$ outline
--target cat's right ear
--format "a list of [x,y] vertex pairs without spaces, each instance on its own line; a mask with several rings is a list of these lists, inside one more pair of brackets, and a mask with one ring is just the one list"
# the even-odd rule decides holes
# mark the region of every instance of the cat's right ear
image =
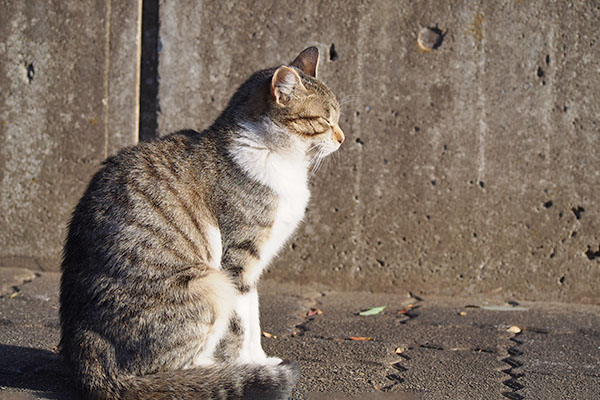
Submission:
[[301,79],[297,72],[292,68],[285,66],[281,66],[274,72],[271,82],[271,98],[278,106],[286,106],[293,97],[298,93],[306,90],[301,82]]
[[317,77],[317,70],[319,58],[319,51],[317,47],[313,46],[302,51],[290,65],[297,68],[306,74],[315,78]]

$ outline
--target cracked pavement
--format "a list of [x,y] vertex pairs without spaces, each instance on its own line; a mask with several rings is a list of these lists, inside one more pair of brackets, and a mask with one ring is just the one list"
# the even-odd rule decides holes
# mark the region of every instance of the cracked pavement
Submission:
[[[438,399],[593,399],[600,398],[600,306],[588,305],[526,302],[490,297],[468,298],[422,298],[408,294],[389,294],[333,291],[323,286],[300,286],[266,280],[260,285],[262,330],[273,336],[263,338],[263,346],[268,354],[299,361],[303,373],[292,397],[298,399],[324,399],[322,392],[328,392],[327,398]],[[68,374],[54,348],[59,340],[58,305],[59,273],[0,269],[2,292],[0,299],[0,399],[77,399]],[[388,306],[381,314],[359,317],[360,310],[383,305]],[[368,340],[350,340],[350,336]]]

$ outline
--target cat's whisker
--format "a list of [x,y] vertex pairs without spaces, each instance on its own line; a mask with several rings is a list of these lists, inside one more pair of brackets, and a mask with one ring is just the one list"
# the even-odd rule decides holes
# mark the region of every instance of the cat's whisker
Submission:
[[317,143],[315,144],[308,149],[306,151],[307,154],[311,152],[314,149],[320,146],[321,144],[322,143]]
[[320,168],[322,166],[323,162],[324,159],[327,158],[326,151],[323,147],[320,147],[318,152],[317,155],[317,161],[313,169],[313,174],[317,172]]
[[311,149],[315,149],[316,147],[317,151],[316,152],[311,159],[311,163],[314,163],[320,157],[321,157],[323,146],[323,144],[322,143],[318,143],[311,147]]
[[334,155],[335,157],[335,161],[340,162],[341,162],[341,155],[339,151],[336,151]]
[[320,149],[320,146],[317,150],[317,152],[311,161],[311,175],[314,175],[316,172],[317,171],[320,158],[321,147]]
[[339,99],[338,100],[340,106],[350,104],[357,104],[362,97],[363,96],[357,95],[348,95]]

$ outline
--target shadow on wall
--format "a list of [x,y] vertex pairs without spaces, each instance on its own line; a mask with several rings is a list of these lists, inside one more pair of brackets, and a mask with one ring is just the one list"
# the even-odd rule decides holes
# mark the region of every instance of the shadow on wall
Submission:
[[159,0],[147,0],[143,1],[142,18],[142,46],[141,61],[140,84],[140,114],[139,137],[140,141],[148,141],[158,137],[158,124],[157,119],[159,110],[158,93],[158,58],[160,49],[159,34]]
[[[70,377],[70,373],[60,355],[47,350],[0,344],[0,379],[0,386],[4,390],[25,391],[37,393],[44,392],[44,398],[60,400],[70,400],[79,398]],[[26,396],[22,398],[30,398]]]

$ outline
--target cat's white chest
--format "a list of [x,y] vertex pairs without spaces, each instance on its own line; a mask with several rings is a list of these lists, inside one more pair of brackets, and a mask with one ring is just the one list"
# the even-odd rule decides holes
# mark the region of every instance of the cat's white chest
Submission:
[[302,219],[309,199],[309,193],[307,188],[303,191],[299,191],[293,195],[285,196],[280,196],[275,219],[268,238],[262,249],[261,256],[269,260],[274,256],[281,247],[288,239],[295,230]]
[[270,180],[270,187],[278,194],[277,207],[272,226],[265,241],[260,245],[260,258],[257,266],[250,271],[246,278],[247,284],[254,284],[258,279],[263,271],[269,264],[296,229],[303,218],[310,195],[308,188],[307,181],[306,170],[304,165],[293,165],[293,164],[281,169],[274,169],[273,172],[277,171],[278,177]]

